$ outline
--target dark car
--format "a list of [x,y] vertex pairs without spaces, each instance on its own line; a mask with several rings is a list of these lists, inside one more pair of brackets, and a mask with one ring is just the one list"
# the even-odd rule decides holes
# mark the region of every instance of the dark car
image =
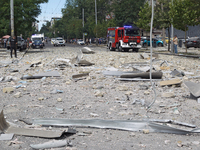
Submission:
[[187,48],[193,47],[196,48],[200,48],[200,38],[198,37],[193,37],[189,38],[187,41],[186,39],[186,44],[184,41],[184,45],[185,43]]
[[37,49],[42,48],[43,48],[43,44],[42,40],[35,40],[33,44],[32,43],[32,48],[37,48],[35,49],[39,48]]

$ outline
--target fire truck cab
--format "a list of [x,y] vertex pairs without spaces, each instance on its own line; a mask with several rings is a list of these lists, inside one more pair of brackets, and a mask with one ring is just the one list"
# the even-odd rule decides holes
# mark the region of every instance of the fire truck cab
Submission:
[[141,47],[140,41],[141,43],[141,38],[139,34],[139,28],[137,27],[127,26],[123,26],[125,27],[112,27],[108,28],[107,33],[108,42],[107,45],[110,51],[115,51],[113,50],[118,49],[120,51],[124,51],[128,52],[131,48],[134,51],[138,52],[138,51]]

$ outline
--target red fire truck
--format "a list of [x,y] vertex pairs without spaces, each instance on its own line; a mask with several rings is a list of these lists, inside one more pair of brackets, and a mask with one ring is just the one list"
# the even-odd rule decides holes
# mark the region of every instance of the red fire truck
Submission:
[[141,47],[140,41],[141,43],[141,38],[139,34],[139,28],[137,27],[129,26],[125,26],[123,27],[112,27],[108,28],[107,33],[108,42],[107,45],[110,51],[115,51],[113,50],[118,49],[120,51],[129,51],[131,48],[134,51],[138,52],[138,51]]

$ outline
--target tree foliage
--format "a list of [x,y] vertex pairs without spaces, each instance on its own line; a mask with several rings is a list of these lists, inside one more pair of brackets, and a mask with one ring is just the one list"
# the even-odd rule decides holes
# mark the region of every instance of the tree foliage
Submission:
[[[112,27],[121,26],[128,23],[134,24],[133,23],[134,20],[135,22],[138,18],[138,14],[140,7],[144,5],[144,0],[140,1],[128,0],[124,1],[120,0],[96,0],[97,4],[97,24],[96,26],[95,17],[95,0],[66,0],[66,4],[64,9],[62,10],[63,16],[61,20],[57,21],[53,27],[52,26],[51,32],[55,33],[54,37],[61,36],[65,35],[63,36],[70,38],[82,38],[82,32],[87,33],[87,34],[86,38],[95,37],[106,37],[106,32],[108,27]],[[82,13],[84,7],[84,26],[83,28],[82,16],[83,18]],[[111,18],[107,20],[106,18],[107,14],[111,16]],[[60,29],[65,29],[61,32],[57,32],[57,30],[62,30]],[[130,5],[129,9],[127,9],[127,5]],[[114,18],[113,16],[114,13]]]
[[[14,0],[14,19],[15,35],[19,35],[21,34],[26,37],[26,36],[30,36],[31,32],[33,32],[34,28],[32,28],[32,23],[35,22],[37,17],[41,12],[40,4],[48,2],[48,0]],[[1,0],[0,3],[0,13],[1,17],[0,22],[0,26],[1,30],[0,31],[0,35],[10,34],[10,1],[8,0]]]
[[[174,0],[173,3],[170,4],[170,16],[172,20],[172,24],[173,24],[175,28],[186,32],[188,30],[188,26],[192,26],[200,24],[199,23],[199,8],[194,10],[196,3],[194,3],[190,0]],[[186,33],[185,35],[185,40],[186,38]],[[187,49],[186,47],[186,51],[187,53]],[[192,8],[193,6],[193,10]]]
[[141,7],[141,11],[140,9],[138,16],[139,14],[139,18],[138,20],[135,24],[140,28],[141,28],[146,31],[150,31],[151,14],[152,10],[151,12],[151,7],[150,7],[148,2],[146,2],[144,6],[145,7]]
[[139,15],[138,14],[140,10],[140,8],[144,6],[145,0],[114,0],[112,6],[112,10],[115,15],[115,20],[117,24],[117,25],[122,26],[126,24],[133,24],[133,22],[135,22],[139,19]]

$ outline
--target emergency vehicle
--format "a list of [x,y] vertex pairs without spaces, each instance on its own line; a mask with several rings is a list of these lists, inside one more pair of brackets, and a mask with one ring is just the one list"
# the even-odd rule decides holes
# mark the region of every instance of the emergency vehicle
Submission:
[[110,51],[115,51],[113,50],[118,49],[120,51],[126,51],[126,52],[130,50],[131,48],[134,51],[138,52],[138,51],[141,47],[140,41],[141,43],[141,38],[139,34],[139,28],[137,27],[129,26],[125,26],[123,27],[112,27],[108,28],[107,33],[108,42],[107,45]]
[[35,40],[41,40],[43,44],[43,46],[45,46],[44,41],[44,33],[42,34],[34,34],[31,36],[31,40],[33,44]]

